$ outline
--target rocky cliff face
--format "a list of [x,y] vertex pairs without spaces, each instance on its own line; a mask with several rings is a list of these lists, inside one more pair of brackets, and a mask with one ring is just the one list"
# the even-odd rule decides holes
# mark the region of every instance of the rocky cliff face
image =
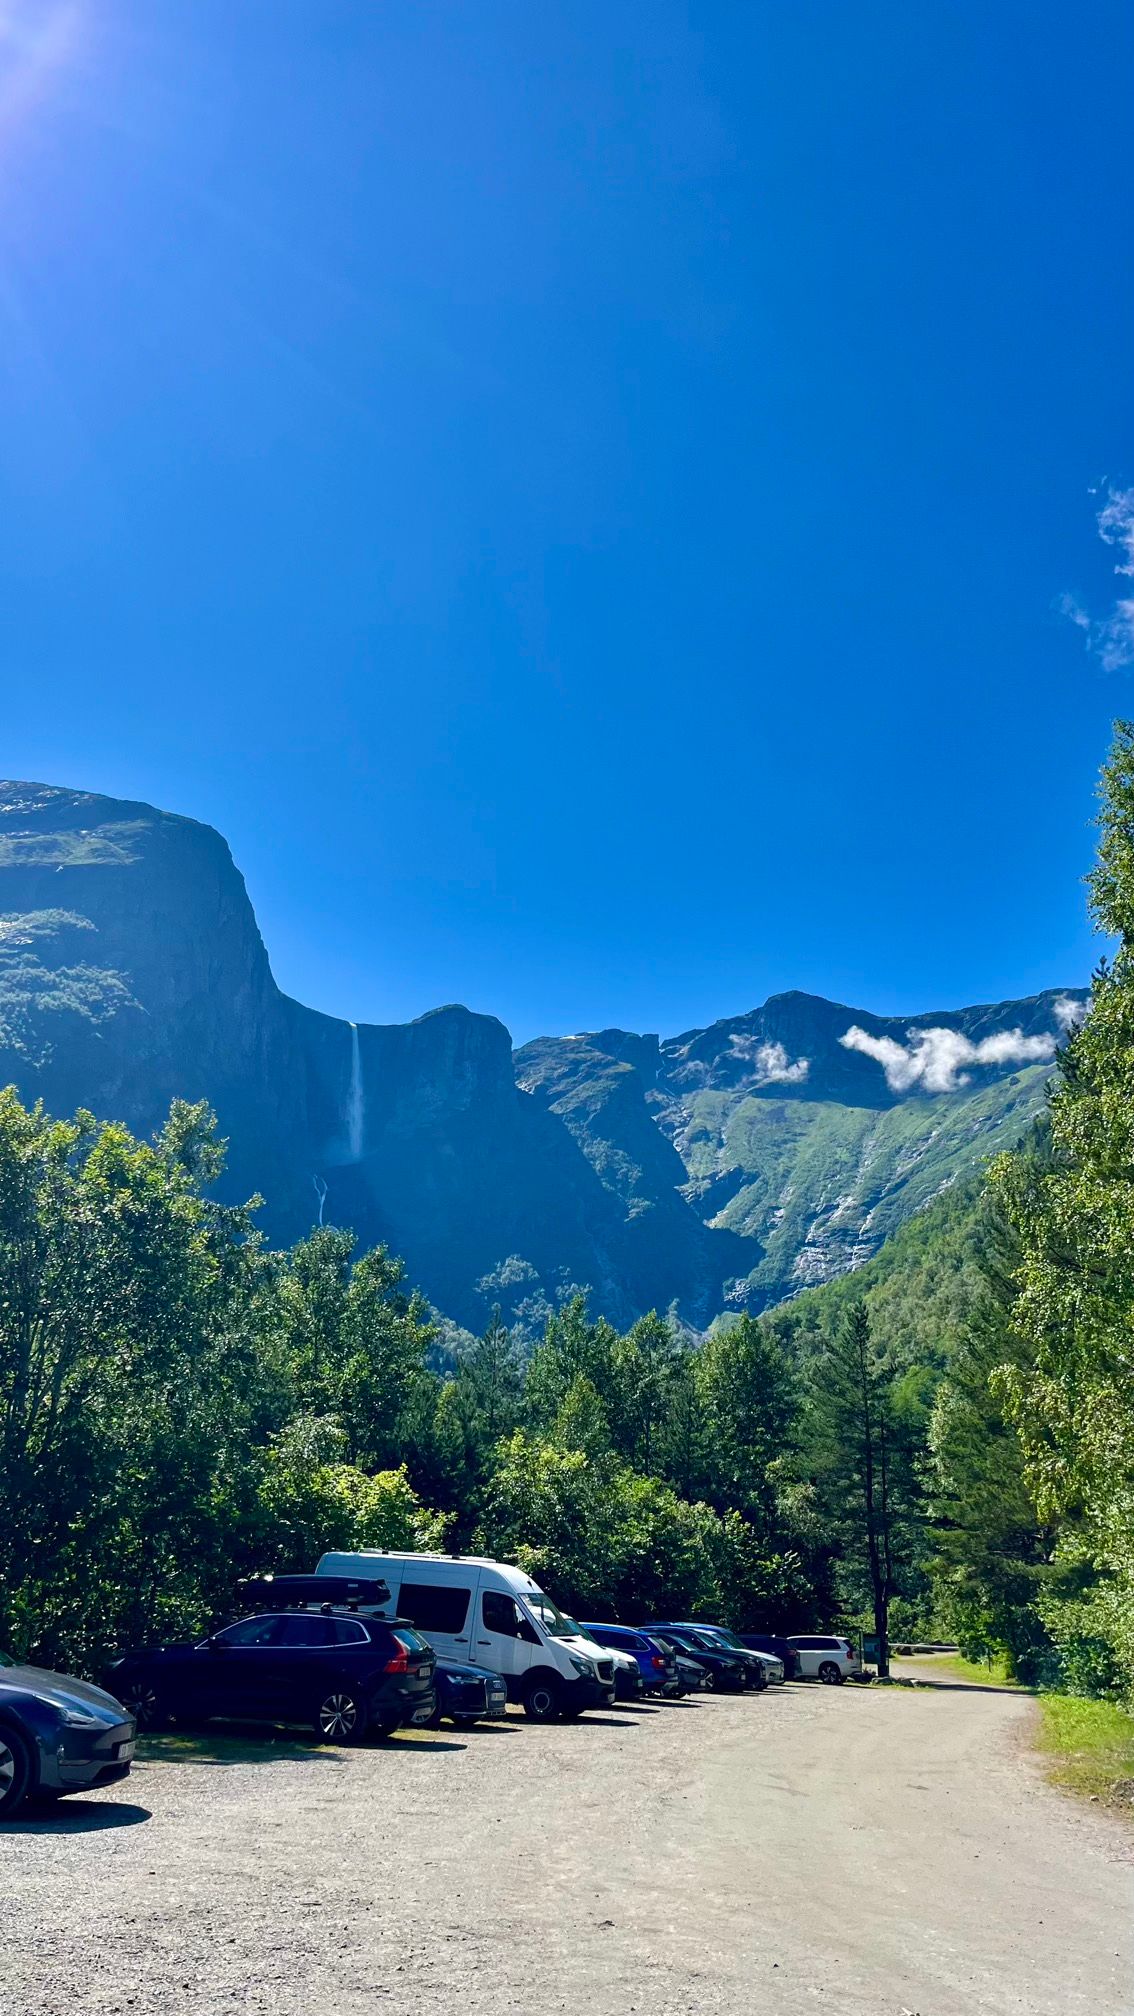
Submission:
[[363,1244],[386,1239],[433,1301],[460,1321],[481,1326],[492,1300],[534,1325],[555,1295],[581,1284],[616,1323],[675,1301],[689,1321],[705,1323],[728,1301],[756,1307],[865,1259],[890,1229],[1001,1140],[1016,1136],[1040,1102],[1058,1031],[1080,994],[889,1022],[803,995],[777,996],[753,1013],[669,1040],[613,1030],[529,1044],[513,1058],[508,1033],[497,1020],[451,1005],[403,1026],[353,1025],[303,1008],[277,989],[242,879],[223,840],[211,829],[142,805],[37,784],[0,784],[0,1078],[61,1114],[81,1105],[152,1134],[175,1097],[209,1100],[230,1143],[227,1195],[263,1194],[268,1236],[286,1242],[307,1231],[317,1215],[354,1226]]

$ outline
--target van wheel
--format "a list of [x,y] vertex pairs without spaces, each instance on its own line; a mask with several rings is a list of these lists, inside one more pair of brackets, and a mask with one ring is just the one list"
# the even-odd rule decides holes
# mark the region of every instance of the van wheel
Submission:
[[365,1733],[367,1720],[365,1709],[361,1701],[348,1690],[340,1689],[327,1694],[321,1702],[314,1717],[317,1734],[325,1741],[346,1745],[358,1743]]
[[837,1663],[830,1661],[825,1661],[818,1667],[818,1677],[820,1681],[828,1685],[841,1684],[844,1677]]
[[528,1717],[539,1722],[549,1722],[558,1718],[561,1708],[561,1691],[558,1683],[553,1677],[532,1679],[528,1684],[524,1696],[524,1709]]
[[33,1777],[33,1762],[31,1750],[14,1728],[0,1728],[0,1818],[9,1819],[16,1814],[31,1790]]

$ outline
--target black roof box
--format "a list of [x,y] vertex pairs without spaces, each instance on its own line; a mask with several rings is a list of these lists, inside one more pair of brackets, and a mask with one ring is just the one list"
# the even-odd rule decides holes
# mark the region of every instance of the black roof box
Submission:
[[391,1598],[388,1583],[380,1578],[349,1577],[330,1574],[289,1574],[250,1576],[237,1584],[238,1594],[243,1602],[252,1605],[283,1608],[330,1605],[354,1607],[386,1605]]

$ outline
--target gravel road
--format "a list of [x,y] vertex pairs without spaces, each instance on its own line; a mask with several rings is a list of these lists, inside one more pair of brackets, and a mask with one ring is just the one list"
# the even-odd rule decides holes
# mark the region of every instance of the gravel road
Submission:
[[211,1737],[162,1740],[125,1785],[0,1828],[0,1985],[5,2016],[262,2016],[369,2016],[389,2003],[428,2012],[683,2016],[688,2012],[839,2012],[839,2016],[1128,2016],[1134,2005],[1134,1863],[1125,1831],[1043,1787],[1027,1757],[1027,1699],[962,1687],[918,1691],[794,1686],[745,1700],[713,1697],[542,1728],[512,1716],[496,1729],[408,1736],[354,1753]]

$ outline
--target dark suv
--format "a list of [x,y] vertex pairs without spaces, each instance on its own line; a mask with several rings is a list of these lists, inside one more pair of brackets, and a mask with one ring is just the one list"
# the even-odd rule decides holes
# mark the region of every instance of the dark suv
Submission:
[[708,1674],[715,1691],[739,1691],[753,1685],[759,1685],[748,1662],[752,1654],[732,1652],[723,1647],[714,1648],[691,1629],[669,1625],[660,1626],[650,1623],[641,1627],[650,1638],[671,1649],[682,1659],[692,1662]]
[[[389,1600],[387,1585],[376,1581],[373,1592],[354,1583],[349,1601],[306,1601],[305,1585],[316,1579],[296,1576],[244,1586],[253,1601],[260,1590],[275,1596],[275,1602],[197,1642],[131,1652],[116,1662],[105,1675],[106,1684],[129,1706],[143,1729],[212,1718],[308,1724],[327,1742],[356,1743],[368,1733],[384,1737],[403,1724],[427,1722],[435,1711],[435,1653],[411,1624],[370,1614],[366,1604]],[[338,1597],[337,1578],[319,1577],[317,1594]]]

